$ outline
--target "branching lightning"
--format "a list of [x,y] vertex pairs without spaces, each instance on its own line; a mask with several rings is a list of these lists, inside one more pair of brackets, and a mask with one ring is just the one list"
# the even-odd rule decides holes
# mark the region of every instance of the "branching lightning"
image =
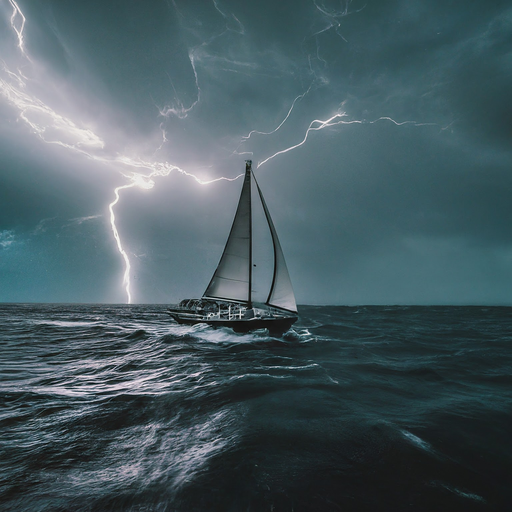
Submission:
[[[212,0],[215,8],[223,17],[225,20],[234,19],[238,26],[238,30],[235,31],[239,33],[239,34],[244,35],[245,33],[245,29],[243,25],[237,17],[232,13],[230,13],[230,16],[226,15],[220,8],[217,0]],[[226,25],[227,30],[234,30],[232,29],[231,29]]]
[[416,126],[432,126],[436,123],[420,123],[413,121],[406,121],[398,122],[389,117],[385,116],[370,121],[362,120],[346,120],[342,118],[348,117],[347,116],[346,112],[339,112],[326,120],[313,120],[309,125],[302,140],[298,143],[285,149],[279,151],[263,160],[257,164],[257,168],[279,155],[289,152],[305,144],[308,138],[310,132],[323,130],[323,129],[342,124],[346,125],[355,124],[374,124],[380,121],[388,120],[398,126],[409,124]]
[[[19,118],[24,121],[41,140],[47,143],[60,145],[66,148],[83,152],[80,147],[104,148],[104,142],[89,129],[79,128],[69,119],[57,113],[53,109],[37,98],[8,83],[6,80],[0,79],[0,94],[19,111]],[[22,79],[20,75],[16,75],[16,79],[20,87],[25,88],[26,83]],[[58,137],[67,137],[73,143],[66,143]],[[11,76],[15,74],[7,70],[4,63],[4,69]],[[49,138],[53,134],[54,138]]]
[[[11,25],[16,34],[18,38],[18,46],[24,57],[30,61],[30,59],[24,48],[24,40],[23,33],[26,20],[24,15],[17,4],[14,0],[8,0],[13,8],[13,12],[10,19]],[[16,25],[16,20],[19,16],[21,18],[21,22],[18,29]]]
[[[214,41],[221,37],[227,32],[234,32],[241,35],[245,35],[245,28],[238,18],[233,14],[228,15],[222,11],[217,0],[212,0],[215,9],[226,21],[225,29],[221,32],[212,36],[207,40],[189,50],[188,55],[191,67],[194,75],[197,94],[196,100],[188,107],[184,106],[182,101],[178,97],[171,78],[171,85],[175,93],[177,106],[172,107],[167,105],[159,110],[160,115],[164,117],[176,116],[180,119],[186,118],[189,114],[201,101],[201,91],[196,64],[196,59],[200,49],[208,46]],[[173,7],[181,20],[185,18],[177,6],[175,0],[172,0]],[[233,19],[237,26],[236,30],[232,28],[227,23]]]
[[334,11],[329,11],[323,6],[321,6],[314,0],[313,3],[318,11],[328,20],[328,25],[322,29],[313,34],[313,36],[317,36],[331,29],[331,28],[335,28],[336,33],[346,42],[346,40],[338,31],[341,25],[338,19],[344,17],[348,15],[348,8],[349,2],[346,2],[345,7],[342,11],[338,12]]
[[167,176],[170,172],[175,171],[179,172],[194,179],[198,184],[205,185],[222,180],[229,181],[233,181],[243,176],[243,173],[233,178],[222,177],[210,180],[203,180],[192,174],[178,167],[168,163],[155,163],[145,162],[141,160],[132,160],[124,157],[120,157],[119,161],[131,166],[155,169],[148,175],[143,175],[139,173],[132,173],[131,176],[127,176],[131,181],[131,183],[115,188],[114,192],[115,198],[113,202],[109,204],[110,220],[112,231],[119,251],[122,256],[125,263],[125,270],[123,276],[123,281],[129,304],[132,300],[130,289],[130,273],[131,267],[129,257],[123,247],[115,221],[114,206],[120,201],[120,191],[137,186],[143,189],[152,189],[155,183],[152,178],[158,176]]
[[[414,121],[405,121],[399,122],[387,116],[383,116],[373,120],[347,120],[348,114],[341,110],[326,120],[315,119],[311,121],[302,140],[298,143],[277,152],[257,164],[258,168],[277,156],[294,150],[302,146],[307,142],[310,132],[314,131],[318,131],[338,125],[363,124],[374,124],[380,121],[388,121],[398,126],[409,124],[415,126],[434,126],[436,123],[421,123]],[[264,132],[256,130],[252,130],[248,135],[242,137],[234,154],[242,155],[247,154],[252,154],[252,152],[238,152],[239,147],[250,139],[252,135],[271,135],[275,133],[284,126],[292,113],[297,102],[302,99],[311,91],[312,84],[307,91],[298,96],[294,99],[290,108],[284,118],[275,129],[269,132]]]
[[159,114],[164,117],[175,116],[181,119],[188,117],[188,115],[195,107],[199,103],[201,99],[201,90],[199,86],[199,81],[195,63],[194,50],[189,51],[189,58],[191,66],[195,79],[195,84],[197,91],[197,95],[196,99],[190,106],[186,108],[181,101],[177,97],[176,90],[172,81],[170,78],[171,85],[175,93],[176,97],[176,102],[178,103],[178,107],[174,107],[166,106],[162,109],[159,109]]
[[310,92],[312,86],[311,84],[307,91],[299,95],[294,99],[288,112],[285,117],[277,127],[273,130],[269,132],[265,132],[253,130],[247,135],[242,137],[242,143],[249,139],[253,134],[264,135],[271,135],[275,133],[285,124],[292,112],[297,102],[302,99]]

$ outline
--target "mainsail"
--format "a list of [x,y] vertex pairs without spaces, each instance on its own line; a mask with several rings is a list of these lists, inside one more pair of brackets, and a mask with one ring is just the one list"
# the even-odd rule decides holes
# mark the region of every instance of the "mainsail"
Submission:
[[252,173],[251,166],[251,161],[247,161],[245,178],[239,202],[233,223],[223,254],[216,270],[203,296],[209,298],[227,299],[247,303],[250,307],[252,300],[251,292],[252,280],[252,215],[251,192],[251,174],[254,179],[272,238],[274,258],[274,269],[272,283],[266,304],[295,313],[297,312],[295,297],[281,246],[274,225],[260,189]]
[[251,205],[251,177],[250,166],[247,166],[240,199],[231,230],[219,264],[205,292],[203,297],[219,298],[251,303],[251,295],[252,239],[251,230],[252,226]]

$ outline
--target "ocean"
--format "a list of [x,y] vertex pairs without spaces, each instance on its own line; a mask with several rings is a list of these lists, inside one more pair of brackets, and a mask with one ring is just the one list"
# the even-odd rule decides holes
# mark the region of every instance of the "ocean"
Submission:
[[512,511],[512,308],[504,307],[300,307],[300,319],[292,331],[277,339],[260,332],[240,336],[227,329],[215,330],[207,326],[180,326],[169,318],[163,305],[56,305],[0,304],[0,510],[13,511],[403,511]]

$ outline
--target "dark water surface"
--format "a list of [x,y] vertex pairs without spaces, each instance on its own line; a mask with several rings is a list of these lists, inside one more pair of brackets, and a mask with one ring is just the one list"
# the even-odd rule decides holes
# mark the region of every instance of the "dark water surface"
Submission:
[[264,334],[237,335],[228,330],[179,326],[167,317],[164,306],[50,305],[0,305],[0,510],[264,511],[512,510],[512,309],[495,307],[302,307],[300,324],[283,338],[270,338]]

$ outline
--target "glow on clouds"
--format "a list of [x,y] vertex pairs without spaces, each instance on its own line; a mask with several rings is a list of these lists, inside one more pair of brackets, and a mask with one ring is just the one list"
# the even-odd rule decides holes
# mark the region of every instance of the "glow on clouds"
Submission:
[[[9,69],[8,64],[3,61],[2,66],[3,75],[0,79],[0,94],[6,102],[17,110],[19,119],[25,122],[34,134],[47,144],[55,144],[80,153],[93,161],[125,168],[120,173],[129,182],[114,189],[114,200],[109,204],[110,220],[113,235],[124,262],[123,285],[125,289],[128,303],[132,302],[130,287],[130,261],[127,253],[124,249],[116,224],[114,208],[120,201],[120,192],[125,189],[135,187],[150,189],[155,185],[153,177],[164,177],[175,171],[192,178],[198,183],[203,185],[222,180],[232,181],[238,179],[241,175],[231,178],[222,177],[205,181],[181,168],[168,162],[151,161],[140,158],[133,158],[125,155],[107,156],[98,150],[105,150],[105,142],[90,129],[77,126],[72,120],[60,114],[30,91],[30,80],[17,68]],[[33,63],[25,49],[24,40],[24,30],[26,19],[15,0],[9,0],[13,10],[10,19],[10,24],[16,36],[25,67]],[[177,115],[184,118],[200,99],[199,92],[197,101],[188,109],[182,108]],[[2,246],[10,245],[12,239],[4,236]],[[134,168],[150,171],[146,174],[127,170]],[[163,142],[167,141],[163,131]],[[161,114],[169,115],[169,111]],[[196,79],[197,74],[193,66]]]
[[[179,172],[193,179],[199,184],[204,185],[221,180],[232,181],[238,179],[242,174],[233,178],[221,177],[205,181],[192,173],[170,163],[113,153],[106,142],[88,127],[82,126],[59,112],[39,97],[35,86],[40,85],[38,79],[26,77],[32,73],[35,77],[41,70],[28,54],[25,45],[24,34],[26,19],[15,0],[8,0],[11,7],[10,24],[17,43],[18,55],[10,59],[12,62],[1,61],[0,82],[0,95],[18,114],[18,119],[24,122],[35,135],[47,144],[55,144],[80,154],[93,161],[104,164],[120,173],[126,183],[113,189],[114,200],[108,205],[112,233],[124,263],[123,284],[128,303],[133,302],[130,286],[130,260],[116,225],[115,207],[120,203],[122,191],[131,188],[151,189],[155,184],[154,178],[167,176],[173,172]],[[175,97],[175,106],[166,106],[158,111],[161,116],[185,119],[201,101],[201,92],[197,67],[202,55],[201,51],[216,39],[229,31],[243,37],[246,29],[234,14],[225,14],[217,1],[213,0],[214,9],[224,18],[225,29],[187,52],[195,80],[196,98],[189,106],[185,106],[179,99]],[[310,133],[339,125],[370,123],[389,121],[397,125],[410,124],[421,126],[426,124],[412,121],[398,122],[388,117],[381,117],[372,121],[358,120],[349,120],[346,113],[340,109],[326,120],[315,119],[310,122],[302,140],[267,157],[258,163],[258,168],[277,156],[291,151],[305,144]],[[237,147],[232,153],[238,155],[253,153],[249,151],[238,151],[254,136],[271,136],[280,130],[288,121],[297,104],[308,95],[314,85],[320,87],[328,82],[325,78],[316,76],[310,68],[314,78],[308,89],[293,100],[284,118],[274,129],[266,132],[255,130],[240,138]],[[315,8],[327,19],[327,26],[315,35],[332,28],[338,33],[340,18],[348,14],[347,9],[339,12],[329,12],[314,1]],[[161,123],[162,139],[159,149],[168,141],[165,129]],[[3,245],[10,245],[11,237],[4,232]],[[173,5],[181,20],[182,16],[173,0]],[[317,46],[317,55],[320,61],[319,50]]]

